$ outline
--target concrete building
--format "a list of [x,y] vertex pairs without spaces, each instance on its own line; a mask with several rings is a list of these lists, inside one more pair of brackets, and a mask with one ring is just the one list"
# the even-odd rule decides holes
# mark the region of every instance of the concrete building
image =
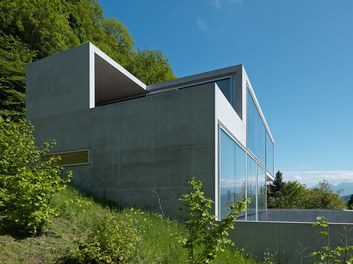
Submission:
[[228,204],[246,197],[252,198],[246,214],[240,217],[247,220],[258,220],[266,207],[266,180],[273,178],[274,168],[274,141],[249,80],[243,66],[239,65],[147,86],[93,45],[88,43],[83,45],[29,64],[26,70],[27,117],[35,126],[35,135],[38,145],[55,138],[57,144],[52,151],[53,155],[59,154],[62,158],[61,164],[74,172],[73,183],[78,186],[96,195],[119,203],[124,206],[135,206],[146,209],[159,210],[159,199],[164,212],[169,216],[178,216],[179,198],[190,191],[188,180],[193,177],[202,180],[206,196],[215,200],[214,212],[219,219],[226,215]]

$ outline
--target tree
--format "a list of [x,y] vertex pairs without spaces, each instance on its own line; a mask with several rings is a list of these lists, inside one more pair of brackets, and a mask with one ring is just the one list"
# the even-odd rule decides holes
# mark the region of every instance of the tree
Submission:
[[49,207],[49,202],[54,194],[64,189],[69,179],[70,174],[63,178],[61,176],[62,168],[55,164],[58,158],[52,158],[46,161],[41,160],[42,155],[49,151],[51,144],[46,143],[41,149],[35,146],[33,134],[33,127],[25,121],[21,120],[17,122],[5,120],[0,117],[0,219],[2,225],[11,230],[15,230],[24,234],[36,234],[41,232],[44,225],[50,221],[50,216],[56,211]]
[[311,209],[317,208],[324,209],[343,209],[347,206],[346,205],[343,200],[338,193],[333,192],[329,184],[326,180],[322,180],[324,181],[319,182],[319,186],[320,187],[309,190],[307,190],[306,195],[305,209],[306,208]]
[[1,0],[0,5],[0,36],[1,40],[0,75],[1,94],[0,99],[0,116],[17,119],[24,116],[25,107],[25,64],[71,48],[87,42],[91,42],[124,67],[131,71],[135,76],[147,84],[156,83],[176,78],[175,77],[165,56],[159,51],[152,51],[147,49],[135,51],[133,47],[135,43],[128,30],[121,22],[112,18],[107,19],[103,15],[103,11],[97,0]]
[[35,54],[16,38],[12,36],[0,35],[0,111],[0,116],[6,116],[14,119],[18,119],[24,117],[25,107],[25,64],[30,62]]
[[347,205],[348,209],[353,210],[353,193],[350,197],[350,198],[347,203]]
[[2,0],[0,6],[0,28],[0,32],[8,36],[13,36],[19,39],[23,44],[27,45],[30,50],[36,53],[36,60],[77,45],[80,43],[74,31],[72,31],[66,14],[65,5],[61,4],[66,1],[56,0],[49,1],[45,0]]
[[284,184],[282,190],[281,194],[281,198],[277,204],[277,208],[303,208],[304,206],[304,198],[306,194],[306,190],[305,186],[301,184],[297,181],[289,181]]
[[271,208],[276,208],[276,200],[279,200],[281,196],[281,192],[284,184],[283,179],[283,174],[281,171],[277,171],[273,183],[269,184],[267,190],[267,199],[268,207]]
[[279,171],[276,173],[276,177],[273,183],[268,186],[268,208],[299,209],[341,209],[345,208],[345,204],[343,200],[338,193],[334,193],[331,189],[329,183],[325,180],[319,183],[319,187],[314,189],[308,189],[302,184],[296,181],[291,181],[287,182],[283,181],[283,173]]
[[279,171],[276,172],[275,178],[272,184],[270,184],[269,188],[271,193],[275,195],[276,195],[281,192],[282,188],[284,184],[283,179],[283,172]]
[[175,79],[175,75],[173,73],[168,61],[161,51],[157,50],[139,49],[132,57],[132,64],[128,68],[134,75],[139,77],[141,81],[148,85],[161,82],[168,80]]
[[184,248],[188,249],[188,263],[194,264],[201,263],[212,263],[218,251],[222,249],[225,245],[234,245],[228,238],[228,229],[234,229],[234,220],[238,219],[239,212],[244,212],[247,204],[250,200],[244,200],[231,205],[228,208],[231,212],[223,219],[218,223],[216,223],[216,216],[209,212],[214,201],[205,197],[202,191],[202,182],[192,178],[189,182],[192,188],[192,192],[188,194],[183,195],[180,200],[184,202],[186,206],[187,212],[186,222],[185,222],[188,233],[182,236],[180,240]]

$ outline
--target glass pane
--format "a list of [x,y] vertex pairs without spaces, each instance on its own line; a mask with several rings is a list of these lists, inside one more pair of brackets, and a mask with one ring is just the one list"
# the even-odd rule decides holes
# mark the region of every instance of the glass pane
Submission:
[[[246,155],[244,150],[237,144],[235,144],[235,196],[235,202],[240,201],[246,198]],[[239,216],[238,220],[245,220],[245,213],[241,212]]]
[[234,141],[222,130],[220,130],[220,190],[220,205],[221,203],[220,210],[221,218],[223,218],[230,212],[226,209],[230,204],[234,203],[234,194],[235,180],[234,169],[235,165],[234,161],[235,161]]
[[247,94],[247,142],[248,146],[247,146],[256,157],[260,161],[265,165],[266,148],[265,142],[266,138],[266,130],[259,113],[255,105],[255,104],[253,99],[248,89]]
[[261,215],[265,213],[266,207],[266,177],[265,170],[263,170],[259,165],[258,167],[258,210],[259,220],[263,219],[261,217]]
[[256,214],[257,197],[256,192],[257,192],[256,187],[257,180],[256,167],[257,165],[255,161],[249,156],[248,155],[247,170],[247,198],[250,198],[251,200],[250,204],[248,204],[247,209],[247,219],[249,220],[253,220],[255,221],[257,219]]
[[[245,199],[246,189],[245,180],[246,182],[246,155],[244,150],[226,133],[222,130],[220,130],[220,198],[220,202],[221,218],[225,218],[229,211],[227,207],[235,202]],[[239,219],[245,219],[245,213],[239,213]]]

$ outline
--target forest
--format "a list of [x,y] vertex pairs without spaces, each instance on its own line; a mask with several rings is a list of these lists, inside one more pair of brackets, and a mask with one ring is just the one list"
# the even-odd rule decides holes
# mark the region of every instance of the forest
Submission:
[[167,59],[160,50],[134,49],[135,42],[125,25],[116,19],[104,17],[103,11],[97,0],[1,0],[0,5],[0,117],[18,120],[25,116],[25,66],[29,63],[87,42],[91,42],[146,84],[150,84],[170,80],[176,78]]

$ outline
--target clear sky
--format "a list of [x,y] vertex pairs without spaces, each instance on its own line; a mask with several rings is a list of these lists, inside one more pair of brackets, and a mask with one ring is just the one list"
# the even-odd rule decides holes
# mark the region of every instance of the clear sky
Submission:
[[157,0],[148,1],[140,0],[99,0],[106,17],[113,17],[124,23],[136,41],[136,48],[160,49],[168,59],[176,76],[181,77],[229,66],[243,64],[247,72],[275,140],[275,170],[284,171],[284,180],[297,180],[310,186],[323,179],[327,179],[332,183],[353,182],[353,0],[181,0],[177,1]]

